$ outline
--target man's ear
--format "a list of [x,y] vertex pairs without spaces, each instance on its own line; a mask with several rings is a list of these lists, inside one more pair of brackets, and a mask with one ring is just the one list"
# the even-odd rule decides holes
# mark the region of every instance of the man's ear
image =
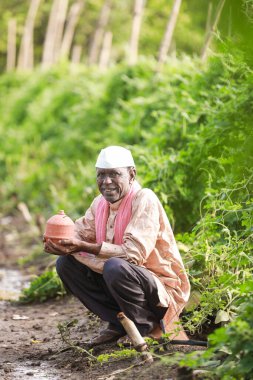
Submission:
[[129,170],[130,182],[131,184],[134,180],[136,176],[136,171],[135,167],[130,167]]

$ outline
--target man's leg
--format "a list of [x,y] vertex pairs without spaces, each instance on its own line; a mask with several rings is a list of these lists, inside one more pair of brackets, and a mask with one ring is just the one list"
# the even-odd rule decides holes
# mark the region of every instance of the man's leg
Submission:
[[105,262],[103,273],[103,277],[110,292],[117,303],[120,310],[124,312],[136,325],[138,329],[143,336],[147,335],[159,322],[168,308],[156,307],[159,302],[157,287],[154,279],[151,273],[147,269],[130,263],[120,258],[110,258]]
[[117,314],[120,310],[120,309],[107,287],[102,275],[93,271],[70,255],[68,256],[61,256],[57,259],[56,268],[58,274],[66,288],[83,303],[86,307],[103,320],[109,322],[112,328],[119,331],[119,333],[123,333],[123,328],[117,318]]

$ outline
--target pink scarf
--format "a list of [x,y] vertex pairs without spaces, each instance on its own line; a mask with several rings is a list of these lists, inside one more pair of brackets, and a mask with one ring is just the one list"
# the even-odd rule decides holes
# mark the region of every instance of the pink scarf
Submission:
[[[130,221],[132,213],[132,202],[134,197],[141,187],[137,181],[134,182],[129,191],[123,199],[120,205],[116,216],[114,230],[114,244],[121,245],[123,242],[123,236],[126,228]],[[103,196],[98,203],[95,215],[96,240],[99,245],[106,240],[106,227],[109,214],[109,201],[108,203]]]

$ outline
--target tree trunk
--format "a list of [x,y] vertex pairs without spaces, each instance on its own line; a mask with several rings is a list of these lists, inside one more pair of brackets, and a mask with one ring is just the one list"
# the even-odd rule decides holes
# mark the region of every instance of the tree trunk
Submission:
[[77,64],[80,63],[81,57],[81,53],[82,49],[81,45],[74,45],[72,51],[71,57],[71,61],[73,64]]
[[44,45],[42,60],[42,67],[45,68],[49,67],[57,61],[59,57],[60,50],[62,39],[63,30],[66,17],[67,8],[68,4],[68,0],[54,0],[51,10],[48,23]]
[[26,20],[22,37],[21,43],[18,60],[18,69],[24,70],[33,68],[34,61],[33,52],[33,34],[34,24],[39,5],[40,5],[40,0],[32,0],[29,9]]
[[102,8],[100,14],[96,29],[93,37],[89,53],[88,62],[88,64],[96,64],[98,60],[99,53],[101,46],[103,38],[104,32],[108,23],[111,9],[111,0],[105,0]]
[[138,47],[140,32],[142,18],[144,10],[145,2],[145,0],[135,0],[134,11],[132,27],[132,32],[130,41],[129,56],[129,64],[132,65],[136,63],[138,58]]
[[218,23],[225,3],[225,0],[220,0],[219,4],[218,5],[217,10],[214,21],[209,30],[207,34],[203,48],[201,54],[201,59],[203,63],[206,59],[208,54],[208,49],[211,43]]
[[15,69],[16,61],[16,20],[14,19],[10,19],[8,23],[8,32],[7,51],[7,60],[6,69],[7,71],[11,71]]
[[54,49],[56,29],[56,22],[58,9],[60,0],[54,0],[51,9],[48,23],[47,28],[46,35],[44,43],[42,59],[42,66],[44,67],[48,67],[52,65],[54,61]]
[[101,70],[105,70],[108,66],[109,64],[111,51],[112,41],[112,34],[109,30],[108,32],[106,32],[104,36],[103,43],[100,56],[99,63],[99,67]]
[[165,61],[169,50],[170,48],[173,35],[176,24],[177,19],[179,12],[182,0],[174,0],[173,8],[172,9],[167,25],[165,34],[160,47],[158,58],[158,66],[162,65]]
[[62,43],[63,33],[65,23],[67,14],[68,2],[68,0],[61,0],[59,3],[58,15],[57,20],[57,25],[55,43],[55,47],[54,62],[56,62],[59,60],[60,56],[60,51]]
[[80,14],[84,4],[83,1],[78,1],[72,5],[69,12],[68,19],[61,46],[60,53],[60,57],[68,57],[70,52],[71,45],[73,41],[74,34],[77,22],[78,22],[78,18]]

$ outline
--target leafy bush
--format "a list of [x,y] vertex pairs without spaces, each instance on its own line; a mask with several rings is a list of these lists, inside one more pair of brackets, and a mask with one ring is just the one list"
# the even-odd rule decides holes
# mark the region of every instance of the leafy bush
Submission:
[[22,293],[19,299],[20,302],[24,303],[39,302],[43,302],[48,299],[53,298],[64,295],[66,293],[62,283],[56,273],[55,269],[48,271],[44,272],[41,276],[37,277],[33,280],[28,288],[23,289]]
[[[194,352],[190,354],[178,354],[173,358],[169,359],[171,363],[176,363],[183,367],[186,366],[192,368],[204,368],[207,372],[205,378],[218,378],[222,380],[250,380],[253,376],[253,364],[252,360],[253,350],[253,300],[252,296],[253,290],[253,285],[252,280],[243,285],[241,291],[241,304],[238,317],[227,326],[216,329],[214,333],[209,336],[209,347],[206,351]],[[249,291],[251,295],[245,295],[245,291]]]

